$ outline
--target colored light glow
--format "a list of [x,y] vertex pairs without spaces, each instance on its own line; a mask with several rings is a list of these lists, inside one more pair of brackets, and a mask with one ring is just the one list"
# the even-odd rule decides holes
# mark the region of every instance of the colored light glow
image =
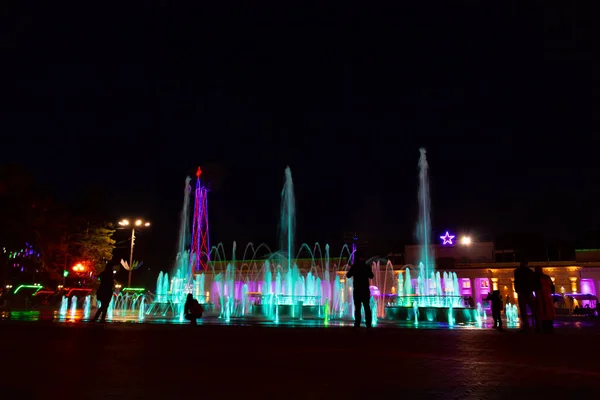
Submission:
[[466,236],[462,237],[461,236],[460,243],[463,245],[470,245],[472,243],[472,239],[470,237]]
[[448,231],[445,232],[447,233],[443,236],[439,236],[441,237],[439,238],[443,240],[443,245],[453,245],[453,240],[455,237],[454,235],[450,235]]
[[142,220],[139,220],[139,219],[135,221],[135,225],[137,226],[141,226],[142,224]]
[[67,291],[65,295],[68,299],[74,291],[76,293],[81,292],[85,292],[86,294],[90,294],[92,291],[92,289],[86,288],[66,288],[63,290]]
[[124,219],[120,221],[119,220],[119,225],[124,226],[128,226],[130,224],[129,220],[125,219]]
[[72,270],[75,272],[81,272],[85,271],[86,268],[85,267],[82,263],[79,263],[72,267]]
[[34,296],[42,295],[47,294],[54,294],[55,292],[51,290],[41,290],[34,293]]
[[141,292],[145,291],[145,288],[139,288],[131,287],[133,288],[128,287],[127,288],[123,288],[122,292]]
[[38,292],[38,291],[42,289],[42,285],[38,284],[34,284],[36,285],[21,285],[15,289],[14,294],[18,294],[17,293],[19,290],[28,288],[33,289],[37,289],[34,293],[34,294]]

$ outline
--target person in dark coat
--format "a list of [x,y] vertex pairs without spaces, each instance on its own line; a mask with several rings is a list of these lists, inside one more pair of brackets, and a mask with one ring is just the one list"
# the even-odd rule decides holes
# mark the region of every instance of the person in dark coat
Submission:
[[197,325],[197,319],[202,317],[204,309],[202,305],[200,305],[198,301],[194,299],[192,294],[188,292],[187,296],[186,301],[184,305],[184,318],[190,321],[192,325]]
[[502,326],[501,313],[503,306],[501,295],[499,290],[495,290],[487,295],[486,300],[491,301],[491,305],[492,315],[494,322],[494,328],[501,331],[503,330]]
[[347,273],[345,278],[353,278],[353,298],[355,309],[355,318],[354,327],[360,327],[362,317],[361,312],[361,307],[363,307],[365,311],[365,320],[367,328],[371,328],[372,324],[372,314],[370,306],[370,284],[369,280],[374,278],[374,275],[370,266],[366,264],[364,257],[356,251],[354,257],[353,264]]
[[537,286],[535,290],[535,299],[537,311],[537,325],[536,327],[538,331],[548,333],[553,331],[553,321],[556,317],[556,313],[552,296],[555,292],[555,287],[550,277],[543,272],[543,268],[540,266],[535,266],[535,273],[537,281]]
[[106,267],[100,275],[100,285],[98,288],[96,295],[99,302],[100,300],[100,306],[97,311],[93,319],[94,322],[98,320],[101,316],[100,322],[105,322],[109,305],[113,295],[114,273],[112,268]]
[[522,261],[519,267],[514,270],[514,280],[515,292],[517,293],[520,316],[522,328],[521,331],[526,331],[529,329],[530,325],[527,312],[527,306],[531,310],[532,316],[535,320],[536,310],[533,293],[536,288],[536,281],[537,281],[535,273],[529,268],[527,261]]

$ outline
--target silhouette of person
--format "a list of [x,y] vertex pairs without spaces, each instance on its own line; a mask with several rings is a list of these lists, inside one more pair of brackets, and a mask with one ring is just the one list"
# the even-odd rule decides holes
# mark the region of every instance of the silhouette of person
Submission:
[[100,286],[98,287],[96,295],[98,300],[100,301],[100,306],[97,311],[93,319],[94,323],[101,316],[100,322],[105,322],[109,305],[113,295],[113,286],[114,282],[113,269],[108,267],[107,266],[100,275]]
[[502,326],[501,313],[503,306],[501,295],[499,290],[495,290],[487,295],[486,300],[491,301],[491,305],[492,315],[494,322],[494,327],[501,331],[503,330]]
[[365,311],[365,321],[368,328],[372,327],[372,314],[370,306],[370,297],[369,280],[375,278],[370,266],[366,265],[366,263],[364,258],[357,250],[354,255],[353,264],[345,276],[348,278],[353,278],[353,298],[355,309],[355,318],[354,327],[360,327],[361,319],[361,307],[363,307]]
[[537,281],[535,292],[536,294],[535,298],[537,311],[537,325],[536,327],[539,332],[544,332],[548,333],[553,331],[553,321],[556,316],[556,312],[552,295],[554,294],[555,290],[554,284],[549,276],[543,273],[543,268],[540,266],[535,266],[535,273]]
[[517,292],[519,309],[522,327],[521,331],[528,331],[530,324],[527,312],[527,306],[530,309],[534,318],[536,314],[536,310],[533,295],[533,293],[536,287],[536,277],[534,272],[529,267],[527,261],[521,261],[520,266],[514,270],[514,280],[515,292]]
[[469,296],[468,299],[468,305],[470,308],[474,308],[476,307],[475,302],[472,296]]
[[204,309],[203,308],[196,299],[194,299],[192,294],[188,292],[186,299],[184,307],[184,317],[191,322],[192,326],[197,324],[197,319],[202,317]]

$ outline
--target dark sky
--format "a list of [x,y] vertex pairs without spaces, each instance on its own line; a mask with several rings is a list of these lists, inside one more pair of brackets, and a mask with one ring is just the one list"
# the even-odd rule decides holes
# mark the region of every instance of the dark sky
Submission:
[[146,258],[173,256],[185,176],[204,164],[212,189],[209,199],[212,241],[275,242],[281,189],[285,165],[291,166],[296,188],[299,241],[337,243],[345,230],[365,230],[398,244],[412,239],[416,217],[418,147],[426,146],[430,162],[434,229],[462,229],[480,236],[516,230],[535,230],[562,237],[598,227],[600,186],[598,154],[598,70],[594,60],[593,10],[579,9],[570,2],[536,8],[531,4],[497,6],[468,1],[423,3],[388,9],[329,8],[315,9],[187,8],[140,6],[133,8],[13,8],[2,13],[2,75],[0,119],[2,162],[24,162],[42,183],[54,186],[62,198],[73,198],[89,184],[104,189],[114,217],[140,214],[155,224],[137,243],[146,242]]

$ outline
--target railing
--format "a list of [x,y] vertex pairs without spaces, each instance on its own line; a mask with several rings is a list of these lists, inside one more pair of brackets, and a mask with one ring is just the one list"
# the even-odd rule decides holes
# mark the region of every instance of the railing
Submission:
[[455,307],[460,306],[465,306],[465,300],[463,296],[457,295],[422,295],[413,294],[409,295],[385,295],[386,299],[386,305],[391,306],[412,306],[415,302],[420,306],[451,306]]

